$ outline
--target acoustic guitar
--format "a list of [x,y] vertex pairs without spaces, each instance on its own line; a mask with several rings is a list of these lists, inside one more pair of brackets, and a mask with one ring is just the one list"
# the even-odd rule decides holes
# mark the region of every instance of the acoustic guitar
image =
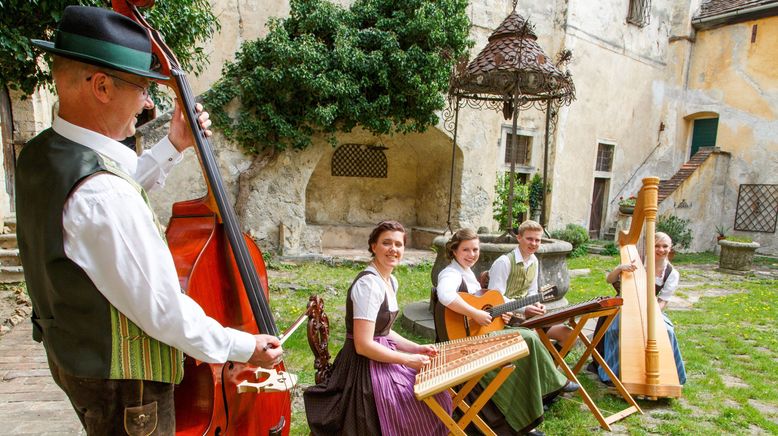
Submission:
[[468,317],[446,307],[441,304],[437,305],[439,309],[435,315],[445,322],[438,324],[444,327],[444,332],[437,332],[440,340],[450,340],[473,336],[481,335],[504,329],[504,324],[501,315],[505,313],[514,311],[534,303],[551,301],[558,296],[558,288],[554,285],[549,284],[540,288],[539,293],[506,303],[502,294],[496,290],[487,290],[480,296],[473,295],[466,292],[460,292],[459,295],[468,305],[487,312],[492,316],[492,322],[485,326],[480,325]]

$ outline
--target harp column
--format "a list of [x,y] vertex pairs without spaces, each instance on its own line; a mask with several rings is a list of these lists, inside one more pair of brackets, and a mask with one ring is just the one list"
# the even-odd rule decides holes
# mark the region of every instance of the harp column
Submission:
[[647,318],[647,336],[645,352],[646,381],[647,385],[659,385],[659,353],[657,343],[657,330],[656,325],[658,306],[655,293],[655,263],[654,246],[656,227],[656,221],[658,205],[658,193],[659,177],[648,177],[643,179],[643,186],[645,202],[644,206],[645,218],[646,282]]

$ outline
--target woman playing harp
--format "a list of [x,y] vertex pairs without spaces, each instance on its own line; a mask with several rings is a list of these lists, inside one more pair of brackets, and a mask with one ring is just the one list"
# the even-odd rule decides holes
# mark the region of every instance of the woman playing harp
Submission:
[[[679,272],[668,262],[668,255],[672,247],[672,241],[668,234],[656,231],[654,248],[655,268],[655,284],[657,303],[662,312],[662,316],[673,351],[674,358],[680,384],[685,384],[686,378],[685,368],[674,330],[674,325],[667,315],[663,310],[679,285]],[[606,333],[603,340],[604,358],[616,376],[620,374],[619,347],[619,319],[616,318]],[[635,271],[636,267],[633,263],[620,265],[607,275],[606,280],[610,283],[620,292],[621,273]],[[601,380],[606,383],[611,380],[602,368],[598,368],[598,374]]]

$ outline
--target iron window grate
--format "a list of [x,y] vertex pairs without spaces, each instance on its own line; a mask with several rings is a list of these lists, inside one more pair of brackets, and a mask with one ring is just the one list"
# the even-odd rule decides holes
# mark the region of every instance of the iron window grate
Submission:
[[629,5],[629,10],[627,18],[628,22],[639,27],[644,27],[650,23],[651,0],[630,0]]
[[735,219],[734,230],[758,232],[775,233],[778,216],[778,185],[774,184],[741,184],[739,190],[736,215]]
[[337,148],[332,157],[331,172],[332,176],[347,177],[387,178],[388,168],[388,163],[384,152],[387,148],[382,146],[359,144],[344,144]]

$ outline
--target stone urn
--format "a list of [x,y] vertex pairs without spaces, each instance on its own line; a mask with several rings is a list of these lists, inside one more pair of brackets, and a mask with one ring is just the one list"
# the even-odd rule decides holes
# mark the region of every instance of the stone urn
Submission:
[[[559,292],[558,299],[562,299],[570,287],[570,279],[565,257],[572,251],[572,245],[568,242],[560,240],[544,238],[540,247],[536,254],[540,264],[540,276],[538,282],[541,287],[547,284],[555,284]],[[479,260],[472,269],[478,278],[482,272],[489,270],[493,262],[500,256],[514,249],[517,245],[515,237],[492,234],[484,235],[479,235],[481,243]],[[433,247],[438,253],[431,273],[432,285],[436,286],[439,272],[451,262],[445,257],[445,245],[450,235],[436,237],[433,241]]]
[[719,269],[724,272],[741,273],[746,273],[752,269],[754,253],[761,246],[755,242],[740,242],[727,239],[722,239],[717,242],[720,247],[719,264]]

